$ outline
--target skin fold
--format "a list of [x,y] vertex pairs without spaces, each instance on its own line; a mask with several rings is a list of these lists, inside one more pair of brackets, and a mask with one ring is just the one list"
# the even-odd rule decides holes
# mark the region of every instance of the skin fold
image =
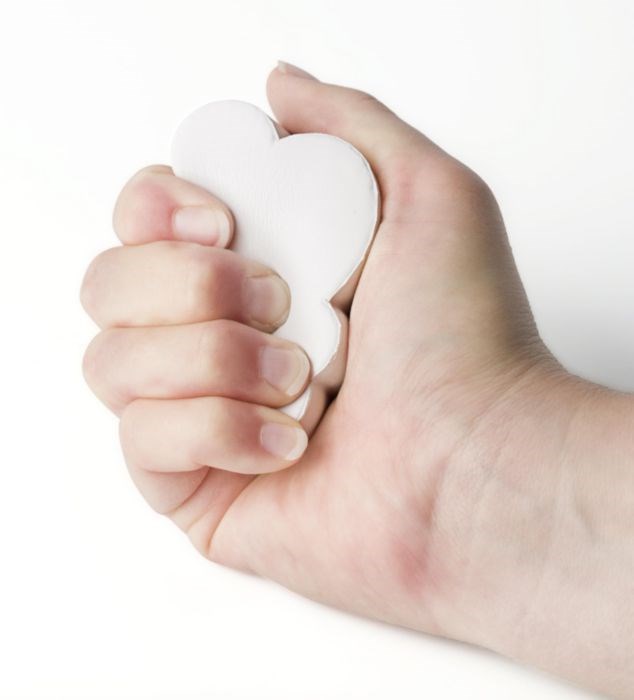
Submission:
[[[103,253],[89,266],[81,291],[82,304],[102,329],[87,350],[83,371],[92,389],[120,418],[123,450],[132,478],[152,507],[172,518],[203,555],[219,563],[259,574],[313,599],[373,618],[479,645],[615,697],[634,698],[634,403],[632,398],[568,375],[541,342],[515,266],[496,198],[481,179],[367,93],[321,82],[283,63],[268,76],[267,95],[278,122],[290,133],[321,131],[339,136],[354,144],[372,164],[382,195],[382,219],[350,309],[349,353],[344,383],[306,447],[301,429],[284,434],[286,459],[263,447],[261,425],[273,423],[296,429],[300,426],[277,409],[300,394],[308,378],[298,373],[290,396],[262,378],[262,347],[293,349],[292,344],[269,335],[285,318],[284,281],[262,295],[270,316],[249,304],[248,280],[276,274],[227,250],[234,227],[229,210],[211,195],[175,177],[167,166],[146,167],[127,182],[115,206],[114,227],[124,246]],[[266,373],[278,379],[284,374],[275,360]]]

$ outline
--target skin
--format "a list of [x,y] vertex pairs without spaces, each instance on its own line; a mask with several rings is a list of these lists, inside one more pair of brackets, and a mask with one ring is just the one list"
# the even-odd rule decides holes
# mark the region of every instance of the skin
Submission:
[[233,253],[212,225],[207,239],[175,229],[175,211],[191,204],[230,216],[226,207],[209,194],[175,177],[167,166],[145,167],[126,184],[115,206],[114,227],[124,246],[102,253],[88,268],[80,298],[102,330],[87,349],[83,370],[92,389],[120,418],[122,447],[131,476],[152,507],[169,516],[210,560],[270,578],[306,596],[372,618],[480,645],[614,697],[634,697],[634,407],[632,397],[591,384],[565,372],[540,340],[514,263],[498,204],[484,181],[366,93],[321,82],[283,63],[267,79],[268,98],[279,123],[291,133],[322,131],[351,141],[370,160],[382,193],[382,219],[350,309],[349,351],[345,380],[300,458],[288,460],[267,452],[258,439],[263,421],[299,426],[277,409],[301,393],[303,384],[290,397],[258,376],[258,356],[263,345],[292,346],[269,334],[284,317],[265,323],[253,320],[244,309],[243,279],[272,272]]

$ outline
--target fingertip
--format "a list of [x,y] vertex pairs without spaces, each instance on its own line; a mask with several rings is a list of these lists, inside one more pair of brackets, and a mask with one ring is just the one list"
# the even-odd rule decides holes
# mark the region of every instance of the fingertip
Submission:
[[280,405],[285,405],[289,400],[297,397],[306,386],[309,380],[311,372],[311,364],[308,356],[299,346],[286,341],[282,344],[268,342],[260,347],[258,355],[258,368],[260,377],[278,393],[282,402]]
[[318,81],[316,77],[303,69],[293,64],[280,60],[278,60],[275,70],[279,73],[286,75],[290,75],[294,77],[316,81]]
[[234,227],[234,220],[228,209],[223,206],[186,205],[174,209],[172,216],[172,228],[173,236],[177,240],[224,248],[228,247],[233,235]]
[[117,199],[113,213],[113,227],[123,244],[135,245],[171,239],[221,247],[228,247],[234,230],[234,220],[227,206],[203,188],[174,175],[170,166],[154,166],[145,167],[128,180]]
[[283,460],[281,469],[298,460],[305,452],[308,442],[308,437],[304,429],[297,423],[276,422],[266,422],[261,426],[259,436],[261,446],[268,454]]
[[[243,281],[242,299],[244,314],[243,321],[265,332],[272,332],[285,323],[290,312],[291,300],[291,292],[288,283],[279,275],[272,270],[264,268],[263,273],[246,276]],[[260,266],[255,270],[259,270]]]

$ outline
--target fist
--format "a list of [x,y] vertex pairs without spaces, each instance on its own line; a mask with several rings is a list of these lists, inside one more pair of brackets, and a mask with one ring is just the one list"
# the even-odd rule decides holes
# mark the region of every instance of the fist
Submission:
[[233,219],[227,207],[204,190],[175,177],[167,166],[150,166],[135,174],[124,187],[114,208],[114,228],[123,245],[100,253],[88,267],[81,289],[81,303],[101,329],[84,354],[83,372],[92,391],[119,417],[122,448],[130,473],[152,505],[164,513],[178,506],[212,467],[245,475],[281,470],[298,460],[307,446],[307,435],[299,423],[277,409],[293,401],[304,389],[310,377],[310,361],[301,347],[270,334],[287,318],[290,302],[289,287],[276,271],[227,249],[233,233]]

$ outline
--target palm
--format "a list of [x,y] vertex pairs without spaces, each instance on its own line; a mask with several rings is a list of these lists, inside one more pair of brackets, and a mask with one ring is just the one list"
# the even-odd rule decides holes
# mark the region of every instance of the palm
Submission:
[[[347,598],[346,592],[355,590],[359,600],[359,586],[378,560],[385,561],[384,550],[398,551],[399,543],[407,541],[403,532],[420,504],[419,498],[412,498],[410,478],[402,469],[407,446],[415,436],[402,434],[407,423],[402,417],[413,408],[408,397],[406,357],[396,355],[393,349],[403,347],[404,327],[411,319],[396,315],[393,303],[377,304],[377,299],[389,292],[402,301],[406,296],[406,273],[396,285],[385,278],[385,271],[392,268],[383,242],[384,230],[380,230],[360,283],[351,314],[349,356],[345,382],[336,400],[332,403],[315,432],[303,459],[291,469],[258,477],[241,492],[226,513],[214,537],[212,555],[224,563],[250,569],[299,589],[302,593],[319,598],[334,571],[343,590],[329,590],[329,602]],[[422,558],[423,552],[411,552],[412,560]],[[407,570],[396,571],[396,577],[407,577]]]
[[[487,401],[483,378],[491,354],[500,352],[499,342],[482,342],[492,313],[496,315],[484,280],[477,277],[463,290],[456,291],[453,279],[439,287],[435,272],[449,261],[458,267],[464,255],[476,256],[481,243],[475,230],[472,243],[446,241],[434,246],[434,231],[419,221],[414,208],[395,223],[384,219],[367,261],[351,311],[348,368],[342,389],[322,420],[303,459],[291,469],[258,477],[245,487],[229,507],[215,533],[211,553],[220,562],[255,571],[317,599],[349,608],[354,600],[357,611],[397,622],[412,619],[412,609],[396,609],[391,601],[412,602],[421,628],[433,629],[432,616],[420,598],[444,568],[447,558],[436,561],[436,525],[453,514],[440,512],[439,487],[462,429]],[[441,205],[436,214],[448,227],[456,223],[456,207]],[[495,238],[502,234],[492,206],[490,222]],[[453,503],[456,513],[469,504]],[[475,350],[466,361],[465,345]]]
[[[468,529],[464,529],[465,514],[477,507],[475,497],[465,496],[461,443],[513,372],[515,350],[536,337],[496,205],[487,189],[473,174],[368,97],[307,81],[296,81],[292,94],[274,73],[269,81],[269,98],[282,124],[290,131],[323,130],[330,109],[358,114],[341,136],[355,142],[371,159],[381,185],[383,218],[364,269],[351,309],[348,360],[344,385],[319,424],[301,461],[287,470],[256,477],[205,468],[194,474],[164,475],[164,488],[185,503],[170,514],[203,553],[227,565],[254,571],[309,596],[362,613],[435,631],[440,590],[450,591],[456,563],[468,557]],[[336,124],[345,128],[345,119],[339,115]]]

